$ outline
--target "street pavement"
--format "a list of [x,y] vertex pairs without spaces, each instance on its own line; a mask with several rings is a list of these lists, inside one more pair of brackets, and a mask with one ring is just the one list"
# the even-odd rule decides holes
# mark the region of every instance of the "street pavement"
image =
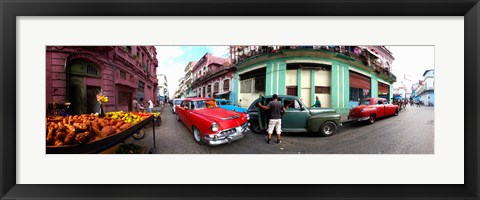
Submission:
[[[407,106],[407,109],[400,112],[398,116],[394,116],[378,119],[374,124],[358,123],[349,122],[338,128],[337,133],[330,137],[322,137],[314,133],[282,133],[282,144],[277,144],[274,142],[276,137],[273,135],[273,142],[266,144],[265,141],[266,135],[260,134],[256,134],[250,131],[240,140],[225,145],[215,146],[200,145],[195,142],[192,134],[186,126],[176,120],[175,116],[172,112],[170,106],[166,106],[161,112],[162,124],[155,129],[156,143],[156,147],[153,153],[164,154],[434,154],[434,107],[418,107]],[[152,128],[150,128],[143,139],[133,141],[135,144],[152,148],[153,146]],[[153,110],[159,110],[162,109],[158,107]]]

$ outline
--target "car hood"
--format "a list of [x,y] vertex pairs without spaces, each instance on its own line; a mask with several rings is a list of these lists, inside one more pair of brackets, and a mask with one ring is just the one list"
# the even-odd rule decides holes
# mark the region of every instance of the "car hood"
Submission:
[[218,123],[220,127],[220,130],[223,130],[232,128],[240,126],[247,122],[246,115],[247,114],[243,114],[228,110],[221,108],[211,108],[209,109],[203,109],[195,110],[195,114],[196,113]]
[[323,113],[336,113],[336,110],[333,108],[310,108],[310,113],[311,115],[315,115]]
[[221,105],[220,108],[223,108],[229,110],[233,110],[237,112],[246,112],[247,110],[246,108],[242,108],[237,106],[229,105]]
[[208,108],[206,109],[200,109],[193,111],[196,113],[203,116],[217,120],[231,120],[243,117],[239,113],[232,111],[220,108]]

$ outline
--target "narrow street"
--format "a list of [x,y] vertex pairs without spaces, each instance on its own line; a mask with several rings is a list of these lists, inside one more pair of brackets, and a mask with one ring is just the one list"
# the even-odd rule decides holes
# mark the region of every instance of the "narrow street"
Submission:
[[[225,145],[215,146],[199,145],[194,141],[192,133],[183,124],[175,119],[175,115],[171,111],[171,107],[167,106],[162,112],[162,125],[155,130],[156,136],[156,149],[154,153],[161,154],[277,154],[281,153],[290,154],[430,154],[434,153],[434,107],[415,107],[407,106],[407,109],[400,112],[398,116],[387,117],[382,119],[378,119],[374,124],[370,125],[363,123],[346,123],[338,129],[337,133],[330,137],[321,137],[313,133],[282,133],[282,144],[273,143],[269,144],[265,143],[265,135],[257,134],[249,131],[243,139]],[[153,147],[152,129],[150,128],[143,139],[134,141],[135,144],[149,147]]]

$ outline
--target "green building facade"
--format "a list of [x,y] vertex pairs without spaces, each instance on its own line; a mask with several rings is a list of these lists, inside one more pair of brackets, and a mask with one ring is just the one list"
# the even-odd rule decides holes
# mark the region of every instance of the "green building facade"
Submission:
[[[330,107],[334,108],[343,115],[347,115],[350,109],[356,105],[360,99],[354,94],[350,94],[350,91],[361,91],[365,97],[379,97],[379,84],[383,92],[382,97],[390,99],[393,97],[393,90],[392,86],[396,79],[392,74],[375,70],[375,68],[367,65],[363,62],[340,53],[325,50],[309,49],[293,49],[291,50],[283,50],[279,52],[259,55],[241,61],[233,65],[236,69],[235,77],[236,77],[235,91],[237,91],[235,102],[242,98],[243,107],[248,107],[260,94],[265,95],[271,95],[275,94],[284,95],[292,95],[299,96],[308,107],[314,103],[316,96],[321,96],[322,107]],[[353,88],[352,85],[361,85],[356,87],[368,88],[365,82],[370,78],[370,90]],[[354,81],[351,86],[350,80]],[[369,94],[365,95],[368,90]]]

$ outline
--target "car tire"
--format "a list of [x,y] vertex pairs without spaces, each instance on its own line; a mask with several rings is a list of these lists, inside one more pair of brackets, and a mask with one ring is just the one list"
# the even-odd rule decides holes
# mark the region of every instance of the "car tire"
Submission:
[[260,134],[262,130],[261,129],[258,123],[259,122],[252,122],[254,123],[250,123],[250,128],[252,131],[253,132],[257,134]]
[[366,121],[370,124],[374,124],[376,120],[376,115],[374,114],[372,115],[370,115],[369,119]]
[[399,112],[398,110],[399,109],[395,110],[394,116],[398,116]]
[[176,119],[179,123],[181,121],[178,115],[174,115],[176,116]]
[[320,134],[325,137],[331,136],[332,135],[336,132],[337,126],[334,122],[329,121],[324,123],[323,123],[320,128]]
[[199,130],[194,126],[192,127],[192,131],[194,139],[197,143],[202,145],[203,144],[204,144],[203,140],[201,138],[201,134]]

